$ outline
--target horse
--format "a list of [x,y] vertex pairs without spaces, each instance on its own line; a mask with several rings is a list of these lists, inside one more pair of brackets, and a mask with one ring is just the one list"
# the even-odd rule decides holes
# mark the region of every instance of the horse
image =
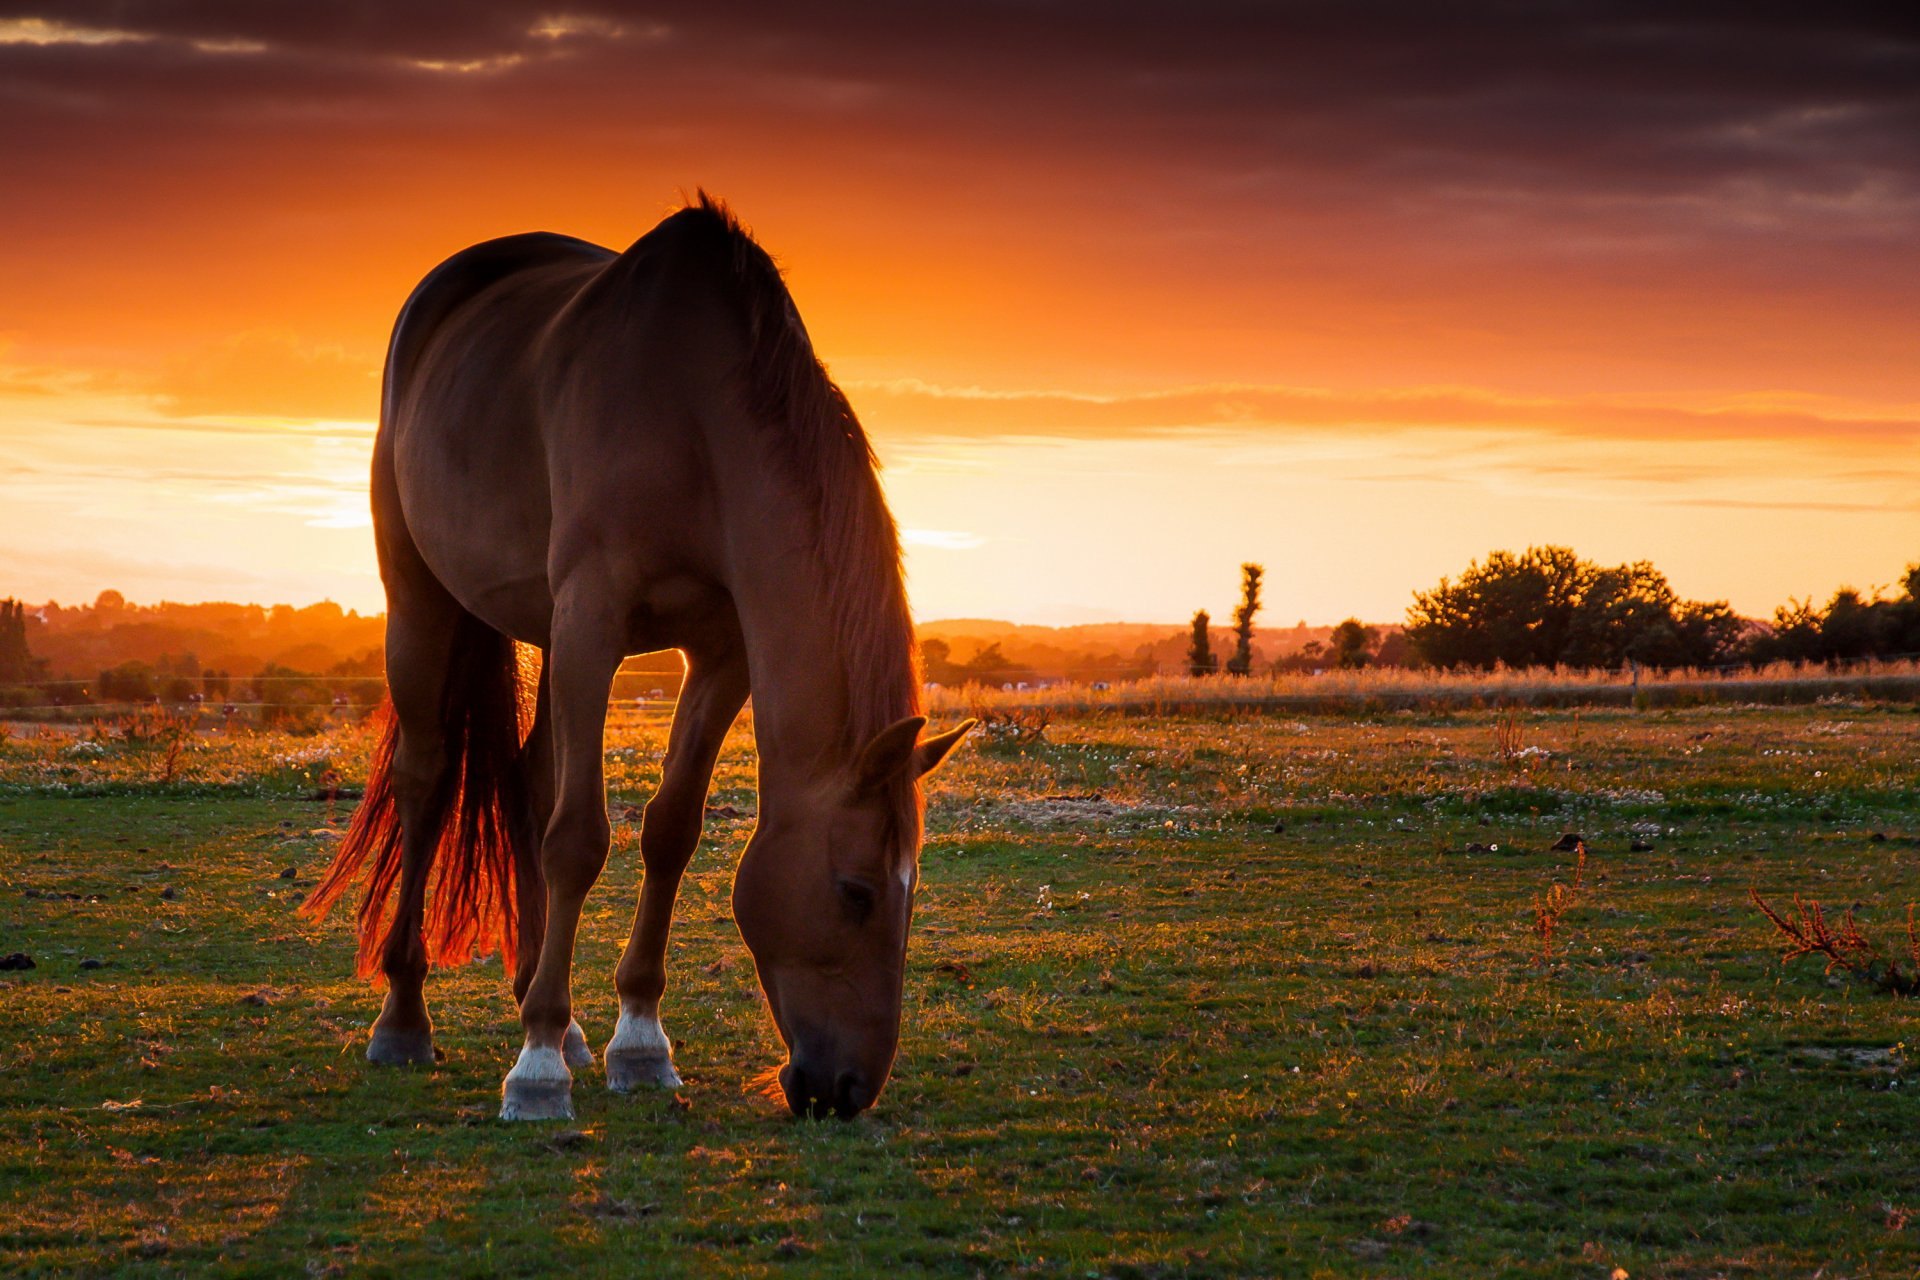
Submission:
[[760,793],[756,823],[734,875],[733,912],[788,1059],[766,1083],[796,1115],[853,1117],[880,1097],[898,1049],[907,941],[923,833],[922,782],[974,724],[926,734],[898,541],[867,435],[819,360],[777,266],[724,204],[702,193],[621,252],[550,232],[494,239],[455,254],[424,277],[401,309],[389,343],[370,481],[374,534],[388,605],[386,653],[390,711],[350,830],[304,908],[316,920],[360,880],[357,971],[388,988],[365,1052],[377,1064],[431,1063],[436,1056],[423,986],[428,970],[500,949],[519,1007],[525,1043],[502,1085],[502,1120],[571,1118],[573,1073],[594,1061],[571,1007],[571,964],[582,906],[609,855],[602,742],[613,676],[628,655],[679,649],[686,668],[656,792],[644,807],[640,846],[644,874],[630,938],[615,973],[619,1019],[604,1052],[606,1084],[616,1092],[681,1083],[659,1013],[673,900],[702,830],[708,787],[724,737],[751,694]]

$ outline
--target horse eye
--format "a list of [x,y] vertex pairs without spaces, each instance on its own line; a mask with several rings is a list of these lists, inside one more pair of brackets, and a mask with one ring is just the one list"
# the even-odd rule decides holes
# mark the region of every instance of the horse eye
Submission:
[[866,920],[876,905],[877,895],[871,886],[861,882],[844,878],[835,881],[843,905],[851,918],[857,923]]

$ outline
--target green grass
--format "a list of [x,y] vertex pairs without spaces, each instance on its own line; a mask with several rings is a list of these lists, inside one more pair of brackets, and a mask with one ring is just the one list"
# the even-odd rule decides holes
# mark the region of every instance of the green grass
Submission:
[[[704,1274],[1365,1275],[1911,1275],[1920,1264],[1920,1008],[1781,958],[1746,889],[1851,907],[1891,945],[1920,886],[1919,716],[1910,708],[1831,706],[1525,714],[1518,755],[1497,755],[1493,716],[1055,720],[1039,742],[978,741],[934,781],[900,1063],[879,1108],[851,1124],[795,1122],[743,1086],[780,1053],[728,910],[729,877],[751,817],[713,821],[678,908],[666,1018],[687,1083],[678,1093],[618,1099],[582,1072],[572,1125],[505,1126],[492,1119],[519,1030],[497,962],[434,975],[428,987],[447,1060],[434,1070],[374,1070],[360,1056],[377,995],[353,980],[345,920],[314,927],[292,909],[328,856],[344,807],[305,800],[318,778],[365,768],[362,735],[198,741],[166,783],[157,746],[17,738],[0,744],[0,951],[29,951],[39,967],[0,976],[0,1268],[24,1274]],[[608,874],[590,902],[576,965],[577,1011],[597,1048],[612,1031],[612,973],[639,877],[635,827],[621,821]],[[616,814],[643,800],[657,769],[660,729],[635,726],[611,743]],[[1534,904],[1576,868],[1547,845],[1568,829],[1591,846],[1579,889],[1549,943],[1534,934]],[[752,810],[750,737],[743,727],[724,758],[715,802]]]

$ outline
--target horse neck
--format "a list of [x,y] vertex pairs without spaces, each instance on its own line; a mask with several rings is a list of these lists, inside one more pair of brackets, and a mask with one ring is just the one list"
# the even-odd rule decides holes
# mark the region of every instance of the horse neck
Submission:
[[850,749],[849,695],[838,648],[832,641],[832,626],[821,601],[803,583],[782,583],[767,591],[736,595],[745,637],[752,689],[754,734],[764,782],[806,785],[848,765]]
[[[892,574],[877,580],[875,607],[887,604],[878,586],[898,591],[898,566],[849,563],[819,549],[814,539],[783,536],[783,531],[811,527],[811,518],[756,520],[764,533],[761,547],[740,557],[733,592],[745,640],[753,693],[755,735],[764,787],[811,786],[844,774],[870,738],[893,721],[914,713],[910,652],[893,653],[888,645],[872,656],[880,669],[851,673],[846,648],[850,640],[835,615],[836,573]],[[876,699],[873,692],[892,685],[900,691],[898,708]],[[878,682],[871,688],[850,688],[854,677]],[[803,510],[767,511],[762,514],[803,517]],[[903,670],[885,669],[892,660],[903,664]]]

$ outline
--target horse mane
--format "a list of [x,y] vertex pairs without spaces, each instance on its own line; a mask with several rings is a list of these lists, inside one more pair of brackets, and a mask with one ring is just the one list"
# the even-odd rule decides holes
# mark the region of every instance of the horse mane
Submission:
[[[853,409],[816,354],[777,265],[723,202],[701,190],[679,217],[711,217],[723,231],[731,248],[731,264],[748,320],[750,349],[746,380],[751,411],[772,436],[778,455],[817,515],[815,552],[823,573],[829,614],[838,641],[847,708],[844,746],[852,759],[881,729],[920,712],[920,688],[914,632],[903,581],[898,532],[876,476],[880,463]],[[898,818],[912,820],[905,834],[916,844],[920,828],[920,789],[909,775],[891,797]]]

